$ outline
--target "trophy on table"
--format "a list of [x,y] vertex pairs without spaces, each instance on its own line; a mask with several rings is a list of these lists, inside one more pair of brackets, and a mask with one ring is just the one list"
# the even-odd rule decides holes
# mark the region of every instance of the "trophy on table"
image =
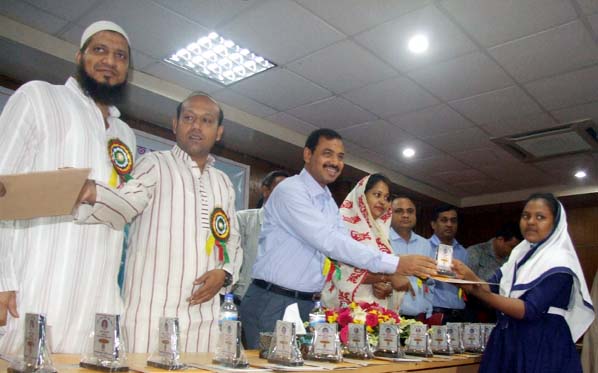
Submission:
[[350,323],[348,326],[348,334],[347,343],[343,355],[348,358],[361,359],[365,360],[368,359],[372,359],[374,356],[370,345],[368,336],[364,324]]
[[288,366],[302,366],[304,363],[301,353],[297,345],[295,327],[294,322],[290,322],[278,320],[276,326],[268,354],[268,362],[270,363]]
[[8,367],[7,372],[12,373],[27,373],[31,372],[50,373],[57,372],[52,363],[48,346],[46,331],[46,316],[39,314],[27,313],[25,317],[25,332],[24,341],[23,360],[19,360],[15,361]]
[[180,358],[180,350],[179,346],[180,338],[180,331],[178,318],[174,317],[161,317],[159,323],[159,331],[158,335],[159,339],[158,347],[158,351],[150,356],[147,361],[148,366],[169,370],[178,370],[186,368],[185,364],[181,363]]
[[374,353],[375,356],[391,358],[399,358],[404,357],[404,352],[402,351],[400,346],[398,329],[397,325],[392,323],[380,323],[379,326],[379,331],[378,344]]
[[241,322],[234,320],[222,320],[218,341],[218,345],[216,351],[213,361],[215,363],[226,367],[238,369],[239,368],[248,368],[249,364],[245,355],[241,340]]
[[97,313],[95,316],[95,326],[94,331],[91,335],[93,349],[90,354],[88,350],[81,360],[79,366],[85,368],[94,370],[114,372],[127,371],[129,370],[127,363],[125,344],[122,336],[120,324],[120,315]]

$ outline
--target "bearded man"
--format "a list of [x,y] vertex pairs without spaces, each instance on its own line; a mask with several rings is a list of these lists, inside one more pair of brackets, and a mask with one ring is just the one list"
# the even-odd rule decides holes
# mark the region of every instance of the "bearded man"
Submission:
[[[91,25],[84,31],[76,58],[78,66],[76,78],[70,77],[64,85],[52,85],[46,82],[34,81],[23,85],[12,95],[0,117],[0,174],[8,174],[55,170],[66,167],[91,168],[90,178],[116,186],[125,178],[132,165],[136,145],[134,132],[119,118],[120,114],[115,105],[123,98],[130,64],[130,49],[128,37],[122,28],[110,21],[99,21]],[[122,307],[117,281],[124,232],[103,225],[83,226],[74,224],[71,216],[0,222],[0,326],[6,325],[5,334],[0,340],[0,354],[20,354],[23,347],[23,325],[20,317],[28,313],[41,313],[46,314],[48,339],[52,353],[80,353],[93,326],[95,312],[121,313]],[[112,154],[120,154],[119,159],[112,159]]]

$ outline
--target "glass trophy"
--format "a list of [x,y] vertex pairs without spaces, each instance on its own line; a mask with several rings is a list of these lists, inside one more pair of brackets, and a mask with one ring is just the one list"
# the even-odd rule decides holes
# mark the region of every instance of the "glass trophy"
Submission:
[[481,323],[482,333],[482,348],[485,350],[486,347],[492,331],[494,329],[495,325],[496,324],[488,323],[483,323],[482,325]]
[[375,356],[391,358],[399,358],[404,357],[404,353],[402,351],[400,347],[398,328],[396,324],[388,323],[380,323],[379,326],[379,331],[378,344],[374,353]]
[[433,356],[429,343],[429,336],[427,331],[428,326],[423,324],[410,324],[410,333],[409,337],[406,342],[405,353],[411,355],[427,357]]
[[463,338],[463,323],[454,323],[448,322],[446,325],[450,343],[454,352],[457,353],[464,353]]
[[121,334],[120,319],[120,315],[97,313],[95,316],[95,324],[93,333],[90,336],[91,342],[79,364],[81,367],[93,370],[116,372],[125,371],[129,370],[127,362],[125,344]]
[[452,270],[453,247],[449,245],[439,244],[436,255],[437,267],[437,273],[442,276],[451,277],[455,277],[455,273]]
[[245,355],[241,340],[241,322],[234,320],[222,320],[221,327],[218,340],[218,344],[213,361],[216,364],[231,368],[248,368],[249,364]]
[[7,372],[12,373],[27,373],[31,372],[50,373],[57,372],[52,363],[48,346],[46,331],[46,319],[44,315],[38,314],[27,313],[25,317],[25,325],[23,359],[15,361],[7,368]]
[[348,326],[348,333],[347,342],[344,349],[343,356],[349,358],[366,360],[364,359],[371,359],[374,357],[373,352],[369,343],[369,339],[365,329],[365,325],[363,324],[350,323]]
[[342,362],[343,358],[342,353],[342,349],[337,332],[337,323],[319,323],[314,325],[313,337],[313,341],[309,349],[307,356],[308,360],[336,362]]
[[448,331],[448,327],[445,325],[441,326],[435,326],[431,328],[430,342],[430,346],[433,354],[450,355],[454,354],[454,350],[451,341],[451,336]]
[[178,370],[183,369],[187,366],[180,361],[180,349],[179,345],[180,341],[180,331],[178,318],[174,317],[170,318],[166,317],[160,317],[158,336],[159,340],[158,347],[158,351],[152,354],[147,361],[147,365],[153,367],[168,370]]
[[292,322],[278,320],[276,326],[268,354],[268,362],[270,363],[288,366],[302,366],[304,363],[301,353],[297,345],[295,329],[295,324]]
[[482,341],[481,324],[471,323],[469,324],[465,324],[464,327],[463,339],[464,349],[466,352],[470,352],[479,353],[483,352]]

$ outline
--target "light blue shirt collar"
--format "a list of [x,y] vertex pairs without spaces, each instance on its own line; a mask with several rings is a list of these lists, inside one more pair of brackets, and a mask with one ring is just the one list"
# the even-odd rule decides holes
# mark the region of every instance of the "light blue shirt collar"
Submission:
[[323,187],[319,184],[307,170],[303,168],[299,175],[303,183],[306,185],[308,193],[312,196],[317,198],[328,197],[332,197],[332,194],[327,186]]

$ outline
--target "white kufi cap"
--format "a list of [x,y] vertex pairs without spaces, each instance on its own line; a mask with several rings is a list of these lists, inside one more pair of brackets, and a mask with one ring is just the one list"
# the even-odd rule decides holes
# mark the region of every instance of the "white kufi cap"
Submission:
[[123,29],[120,26],[110,21],[101,20],[103,21],[98,21],[94,23],[87,27],[83,33],[81,38],[80,47],[83,47],[86,41],[95,34],[101,31],[111,31],[116,32],[122,35],[126,39],[128,44],[130,45],[130,41],[127,35]]

